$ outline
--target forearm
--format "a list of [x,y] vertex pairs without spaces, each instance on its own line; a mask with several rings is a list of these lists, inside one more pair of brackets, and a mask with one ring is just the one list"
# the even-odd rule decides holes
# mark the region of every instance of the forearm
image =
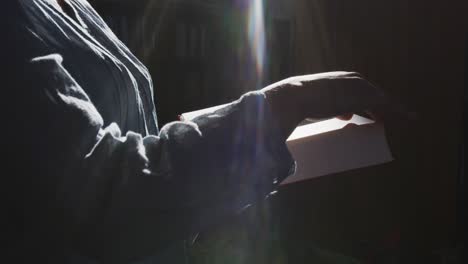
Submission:
[[[95,164],[96,175],[111,175],[112,180],[100,186],[111,188],[111,192],[101,189],[97,194],[105,194],[106,201],[98,212],[106,212],[93,219],[103,227],[94,230],[96,236],[106,241],[97,243],[106,247],[102,253],[125,244],[125,251],[119,250],[120,258],[150,253],[164,246],[219,223],[271,192],[276,184],[288,175],[293,165],[293,161],[268,109],[264,109],[266,102],[262,93],[247,95],[217,112],[199,117],[192,122],[174,122],[163,127],[158,137],[151,136],[143,139],[139,144],[143,144],[146,163],[142,162],[138,170],[130,170],[120,165],[135,158],[121,153],[138,154],[138,151],[119,151],[131,142],[110,136],[105,137],[88,157],[88,162]],[[118,165],[114,173],[99,170],[105,163]],[[110,154],[115,157],[106,162],[102,157]],[[143,149],[134,146],[129,149]],[[108,150],[116,144],[121,145]]]

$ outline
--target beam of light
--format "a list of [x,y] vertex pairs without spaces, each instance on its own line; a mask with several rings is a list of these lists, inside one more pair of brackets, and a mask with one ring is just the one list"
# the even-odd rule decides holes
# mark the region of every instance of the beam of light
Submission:
[[249,4],[248,15],[248,36],[251,52],[254,58],[255,62],[255,66],[257,75],[260,81],[261,81],[263,74],[265,63],[265,55],[266,51],[265,34],[264,11],[263,0],[252,0]]

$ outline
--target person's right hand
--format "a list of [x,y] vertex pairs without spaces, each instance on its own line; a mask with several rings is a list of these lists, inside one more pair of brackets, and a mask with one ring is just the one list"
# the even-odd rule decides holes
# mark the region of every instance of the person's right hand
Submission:
[[388,97],[379,89],[366,80],[357,73],[353,72],[328,72],[324,73],[299,76],[286,79],[268,86],[262,89],[265,94],[273,115],[278,121],[285,138],[291,133],[300,122],[306,118],[329,118],[339,116],[344,119],[349,118],[351,113],[364,112],[381,111],[389,105]]

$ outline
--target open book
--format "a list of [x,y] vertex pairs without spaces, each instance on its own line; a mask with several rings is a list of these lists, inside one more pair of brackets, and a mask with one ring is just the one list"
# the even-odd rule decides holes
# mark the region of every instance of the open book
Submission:
[[[296,172],[285,179],[281,184],[282,185],[322,176],[389,162],[393,159],[386,140],[385,131],[383,125],[372,120],[358,115],[353,115],[352,119],[345,121],[334,118],[300,126],[296,128],[286,141],[287,146],[297,164]],[[218,106],[182,114],[180,120],[191,120],[200,115],[212,112],[224,106],[225,105]]]

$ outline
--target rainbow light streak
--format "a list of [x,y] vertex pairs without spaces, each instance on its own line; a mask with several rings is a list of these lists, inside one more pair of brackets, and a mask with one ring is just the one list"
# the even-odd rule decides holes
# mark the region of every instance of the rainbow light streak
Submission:
[[251,54],[253,54],[255,62],[256,70],[257,75],[260,81],[262,79],[265,62],[266,45],[265,40],[265,28],[264,17],[263,0],[253,0],[249,3],[248,16],[248,34],[249,42],[251,50]]

